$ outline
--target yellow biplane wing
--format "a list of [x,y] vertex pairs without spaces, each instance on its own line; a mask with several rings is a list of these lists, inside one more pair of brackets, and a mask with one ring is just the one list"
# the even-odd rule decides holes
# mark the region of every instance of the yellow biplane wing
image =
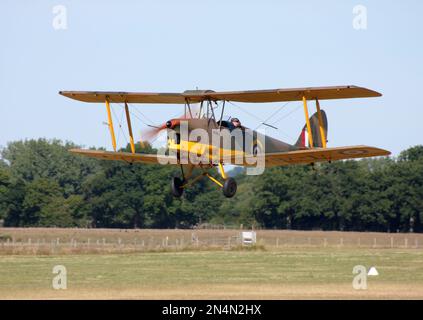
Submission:
[[[349,147],[321,148],[315,148],[311,149],[265,154],[265,161],[266,167],[290,165],[295,164],[308,164],[320,162],[325,162],[349,159],[382,156],[387,156],[391,154],[389,151],[373,147],[365,146],[351,146]],[[251,166],[252,160],[247,157],[245,164]]]
[[[321,148],[275,153],[265,154],[264,160],[266,167],[279,166],[298,164],[307,164],[321,162],[325,162],[349,159],[382,156],[389,156],[390,152],[382,149],[365,146],[353,146],[351,147]],[[180,164],[177,160],[168,156],[152,154],[145,154],[121,152],[114,152],[98,150],[75,149],[71,149],[70,152],[94,158],[106,160],[119,160],[131,163],[160,164],[160,163],[175,164]],[[251,156],[245,156],[243,166],[257,166],[257,161]],[[237,163],[234,157],[231,164]]]
[[238,102],[253,103],[281,102],[294,101],[302,101],[304,97],[308,100],[320,100],[343,99],[358,98],[379,97],[382,95],[375,91],[365,88],[354,86],[336,86],[332,87],[320,87],[285,89],[261,90],[230,92],[217,92],[210,94],[213,100],[222,100]]
[[354,86],[333,86],[331,87],[316,87],[304,88],[282,89],[239,91],[217,92],[210,90],[200,90],[186,91],[182,93],[160,93],[126,92],[86,91],[59,91],[61,95],[80,101],[92,103],[104,103],[107,99],[111,103],[137,103],[160,104],[175,104],[196,103],[209,100],[214,101],[227,101],[251,103],[283,102],[292,101],[302,101],[304,97],[308,100],[321,100],[340,99],[359,98],[378,97],[382,95],[375,91],[365,88]]
[[168,156],[164,156],[153,154],[130,153],[126,152],[114,152],[98,150],[73,149],[68,150],[73,153],[78,154],[89,157],[94,158],[106,160],[119,160],[124,161],[130,163],[136,163],[155,164],[164,163],[170,160],[169,164],[178,164],[176,158],[171,158]]

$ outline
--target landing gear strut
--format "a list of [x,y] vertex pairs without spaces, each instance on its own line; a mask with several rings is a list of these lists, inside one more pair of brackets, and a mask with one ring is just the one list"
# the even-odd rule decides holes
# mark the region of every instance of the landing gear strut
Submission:
[[184,181],[177,177],[173,177],[171,181],[171,190],[174,197],[179,198],[182,196],[183,192],[183,187]]
[[188,176],[185,175],[181,165],[181,168],[183,179],[176,177],[172,178],[171,185],[171,190],[174,197],[179,198],[183,195],[183,192],[185,188],[200,179],[204,176],[206,176],[212,181],[222,188],[223,193],[225,197],[230,198],[234,197],[236,193],[237,189],[237,184],[234,178],[227,177],[224,171],[222,164],[219,164],[220,172],[221,176],[224,180],[223,184],[218,180],[209,174],[206,169],[202,167],[204,173],[192,179],[189,179],[192,173],[193,167],[191,167],[189,171]]

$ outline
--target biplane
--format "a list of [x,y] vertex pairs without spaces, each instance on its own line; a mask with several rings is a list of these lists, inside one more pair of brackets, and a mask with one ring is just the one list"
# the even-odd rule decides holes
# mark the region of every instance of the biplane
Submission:
[[[94,92],[90,91],[59,91],[60,94],[69,98],[88,103],[105,103],[113,151],[73,149],[70,152],[94,158],[109,160],[121,160],[130,164],[137,163],[153,164],[164,163],[162,159],[170,154],[146,154],[136,153],[129,109],[129,104],[167,104],[184,105],[184,115],[170,120],[157,127],[157,131],[170,130],[177,135],[168,135],[167,150],[172,152],[173,160],[171,164],[180,166],[182,177],[172,177],[171,190],[175,197],[181,197],[184,190],[202,177],[207,177],[221,188],[225,196],[230,198],[235,195],[237,188],[236,180],[225,173],[224,166],[231,163],[221,155],[225,152],[232,155],[241,153],[242,162],[237,165],[251,166],[250,158],[262,154],[266,167],[300,164],[314,164],[318,162],[329,162],[339,160],[380,156],[387,156],[391,152],[381,149],[364,145],[327,148],[328,123],[326,113],[320,107],[320,100],[380,97],[380,93],[365,88],[354,86],[338,86],[334,87],[322,87],[287,89],[221,92],[209,90],[193,90],[177,93]],[[188,130],[203,129],[211,136],[217,132],[229,132],[239,128],[244,134],[244,139],[248,138],[246,128],[224,118],[225,102],[253,103],[290,102],[292,101],[302,102],[305,119],[305,124],[296,143],[290,144],[266,135],[262,144],[255,138],[256,132],[250,130],[248,134],[253,135],[250,144],[239,148],[233,143],[227,148],[220,147],[219,153],[209,151],[215,146],[209,145],[198,148],[199,141],[188,136],[184,138],[181,134],[182,123],[186,123]],[[116,141],[110,104],[119,103],[124,104],[128,129],[131,152],[116,152]],[[195,149],[195,153],[207,152],[207,157],[210,161],[201,161],[195,164],[182,162],[181,152],[190,152]],[[308,104],[311,100],[316,104],[316,111],[310,118]],[[218,169],[221,179],[214,178],[209,171],[214,168]],[[192,105],[199,105],[199,112],[193,114]],[[202,173],[194,177],[194,168],[200,168]],[[222,108],[219,113],[217,108]]]

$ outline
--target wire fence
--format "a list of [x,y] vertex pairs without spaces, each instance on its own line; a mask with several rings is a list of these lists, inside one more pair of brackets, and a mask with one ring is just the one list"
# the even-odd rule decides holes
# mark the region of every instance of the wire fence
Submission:
[[[34,238],[18,239],[12,238],[0,239],[0,254],[47,254],[90,253],[120,253],[161,251],[204,250],[208,249],[227,250],[243,247],[241,240],[240,233],[235,232],[231,235],[225,236],[214,236],[210,235],[202,237],[192,232],[191,237],[183,236],[177,237],[173,235],[160,237],[155,236],[126,239],[118,237],[98,238]],[[423,249],[423,240],[422,236],[404,235],[398,236],[380,235],[372,237],[368,235],[360,236],[343,236],[331,235],[326,237],[321,235],[317,236],[306,236],[298,235],[292,236],[284,234],[283,236],[277,236],[268,235],[264,237],[257,236],[257,241],[255,246],[265,250],[281,250],[289,248],[313,248],[390,249]]]

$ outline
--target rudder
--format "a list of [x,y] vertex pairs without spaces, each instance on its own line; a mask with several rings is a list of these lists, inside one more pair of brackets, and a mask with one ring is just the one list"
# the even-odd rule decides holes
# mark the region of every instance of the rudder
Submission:
[[[313,147],[318,148],[323,148],[323,143],[320,131],[318,116],[318,114],[316,111],[310,119],[310,123],[311,131],[313,139]],[[310,147],[308,140],[307,125],[305,125],[302,130],[300,135],[295,145],[297,147],[302,148],[306,148],[306,144]],[[321,113],[323,125],[323,129],[326,141],[327,142],[328,123],[326,114],[324,110],[321,110]]]

